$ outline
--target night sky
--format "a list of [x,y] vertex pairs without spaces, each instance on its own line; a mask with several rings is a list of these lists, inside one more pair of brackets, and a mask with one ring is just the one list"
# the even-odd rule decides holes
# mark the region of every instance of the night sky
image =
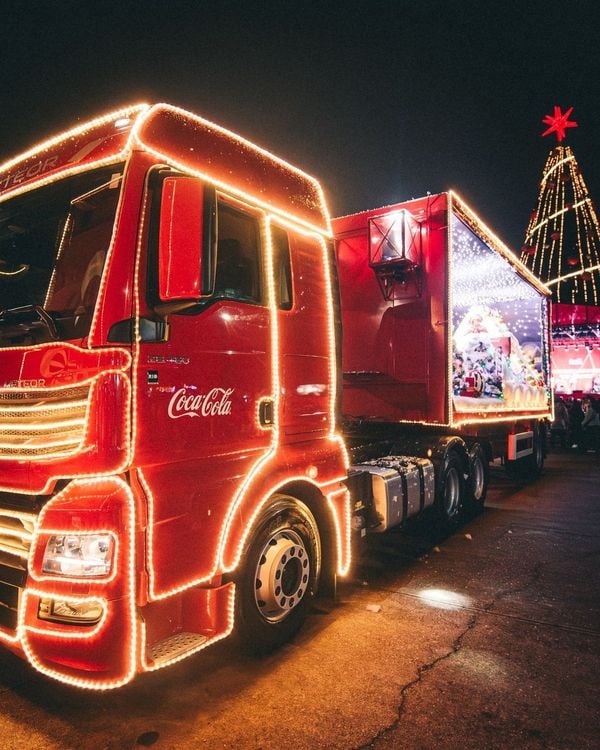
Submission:
[[111,2],[45,0],[41,3],[22,0],[3,4],[0,61],[0,160],[13,156],[39,140],[106,111],[137,101],[166,101],[191,110],[244,135],[321,179],[334,216],[455,188],[510,246],[519,250],[530,212],[535,206],[543,164],[556,138],[540,138],[542,117],[556,105],[573,108],[579,127],[567,133],[593,198],[600,206],[600,5],[595,1],[562,2],[492,1],[338,2],[255,2],[155,0]]

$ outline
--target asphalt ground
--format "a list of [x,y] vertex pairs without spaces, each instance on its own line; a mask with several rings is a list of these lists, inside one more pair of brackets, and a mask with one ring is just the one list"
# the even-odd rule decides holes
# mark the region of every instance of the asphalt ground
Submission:
[[425,524],[371,539],[354,565],[352,578],[341,585],[337,603],[318,606],[295,641],[265,659],[244,656],[227,641],[169,669],[138,677],[131,686],[104,694],[73,690],[41,676],[11,654],[0,651],[0,749],[17,749],[225,748],[274,750],[388,748],[426,749],[560,748],[580,750],[600,748],[600,456],[563,452],[549,456],[543,478],[528,486],[517,486],[495,466],[485,511],[445,539],[435,539]]

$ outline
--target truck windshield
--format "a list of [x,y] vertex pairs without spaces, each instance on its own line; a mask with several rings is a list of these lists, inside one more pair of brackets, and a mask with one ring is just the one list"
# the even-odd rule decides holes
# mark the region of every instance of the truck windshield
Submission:
[[122,173],[122,165],[115,165],[59,181],[0,203],[0,346],[26,345],[48,341],[81,338],[88,334],[113,229]]

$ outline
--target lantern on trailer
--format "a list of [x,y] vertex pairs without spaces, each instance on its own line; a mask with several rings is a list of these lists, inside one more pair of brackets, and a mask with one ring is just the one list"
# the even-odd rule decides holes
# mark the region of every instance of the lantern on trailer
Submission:
[[369,242],[369,265],[375,272],[384,297],[388,300],[400,297],[421,296],[421,277],[420,273],[422,262],[421,225],[413,215],[404,208],[384,215],[370,218],[368,222]]

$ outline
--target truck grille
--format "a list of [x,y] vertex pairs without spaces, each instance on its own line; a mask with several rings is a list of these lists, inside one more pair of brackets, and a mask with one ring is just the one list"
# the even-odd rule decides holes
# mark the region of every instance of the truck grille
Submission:
[[0,626],[7,629],[13,630],[17,628],[19,600],[27,579],[27,562],[35,524],[36,514],[12,510],[0,509]]
[[39,457],[60,456],[76,452],[84,438],[87,408],[90,390],[90,382],[83,385],[66,388],[15,391],[6,389],[0,391],[0,456],[18,459],[29,459]]

